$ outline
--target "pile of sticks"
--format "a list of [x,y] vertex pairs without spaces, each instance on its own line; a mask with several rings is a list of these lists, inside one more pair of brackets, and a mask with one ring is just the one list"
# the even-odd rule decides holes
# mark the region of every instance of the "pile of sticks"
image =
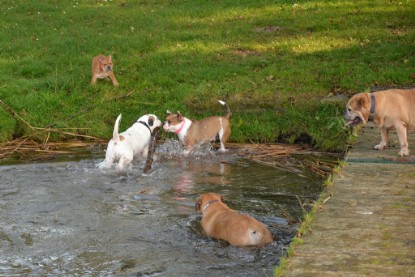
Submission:
[[40,143],[34,140],[28,137],[24,138],[19,138],[9,142],[0,143],[0,161],[13,157],[16,158],[27,157],[31,156],[37,160],[46,160],[55,158],[58,154],[71,154],[71,148],[80,147],[86,147],[92,144],[96,144],[97,141],[92,142],[90,141],[74,140],[67,142],[50,142]]
[[[306,170],[325,178],[332,173],[334,167],[338,164],[338,160],[342,158],[342,155],[337,153],[332,153],[320,152],[313,150],[311,146],[305,145],[270,144],[227,144],[231,148],[236,148],[238,155],[260,164],[295,173],[300,174]],[[330,156],[334,156],[331,160],[326,158]]]
[[[91,141],[101,141],[100,139],[90,136],[78,133],[78,132],[86,129],[82,128],[54,128],[56,124],[52,123],[44,127],[36,127],[31,125],[9,106],[0,99],[0,104],[15,118],[25,126],[30,129],[30,135],[21,137],[9,142],[0,143],[0,161],[13,155],[24,156],[35,153],[40,155],[36,158],[42,159],[42,156],[49,157],[55,155],[69,152],[57,149],[59,149],[91,145]],[[67,142],[49,142],[49,138],[52,133],[57,133],[63,136],[78,139],[78,140]],[[44,137],[44,141],[40,144],[39,137]]]

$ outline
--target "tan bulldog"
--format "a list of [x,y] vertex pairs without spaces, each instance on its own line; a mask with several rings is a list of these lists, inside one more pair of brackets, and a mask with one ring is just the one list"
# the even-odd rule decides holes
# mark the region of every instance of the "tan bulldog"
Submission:
[[360,93],[353,96],[347,103],[345,117],[348,122],[347,125],[356,125],[361,123],[366,124],[371,120],[381,129],[381,142],[373,148],[382,151],[387,146],[389,130],[395,129],[399,138],[400,146],[399,156],[409,156],[409,150],[407,136],[407,132],[415,129],[415,89],[392,89],[371,93]]

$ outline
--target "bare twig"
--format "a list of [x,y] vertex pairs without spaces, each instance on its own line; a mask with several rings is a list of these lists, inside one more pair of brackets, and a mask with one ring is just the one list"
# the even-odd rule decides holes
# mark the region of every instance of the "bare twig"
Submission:
[[303,204],[297,194],[296,197],[301,207],[304,214],[306,214],[306,211],[303,205]]
[[322,201],[323,206],[330,198],[331,200],[332,195],[331,194],[326,198]]

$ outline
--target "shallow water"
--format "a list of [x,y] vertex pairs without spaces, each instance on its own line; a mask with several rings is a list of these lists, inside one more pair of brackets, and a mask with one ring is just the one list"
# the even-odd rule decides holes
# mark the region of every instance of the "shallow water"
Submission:
[[[89,159],[84,159],[87,155],[72,155],[68,160],[51,163],[14,164],[0,166],[0,275],[93,275],[140,276],[272,276],[274,267],[279,261],[296,231],[297,223],[303,212],[297,197],[304,202],[313,201],[321,191],[321,179],[307,174],[295,174],[260,165],[240,158],[235,153],[219,154],[203,148],[193,156],[185,157],[178,155],[174,142],[168,142],[157,149],[157,158],[148,174],[142,174],[144,162],[137,162],[124,173],[118,173],[113,170],[103,171],[95,167],[105,156],[103,149],[90,150]],[[236,247],[204,237],[199,223],[201,218],[195,211],[194,205],[197,197],[203,192],[215,192],[224,196],[227,204],[232,208],[251,215],[269,226],[275,240],[272,244],[260,248],[248,247]]]

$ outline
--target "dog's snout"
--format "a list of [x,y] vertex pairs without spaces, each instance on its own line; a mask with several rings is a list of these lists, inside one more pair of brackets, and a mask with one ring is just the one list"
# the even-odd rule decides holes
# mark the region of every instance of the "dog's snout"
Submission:
[[170,129],[169,128],[169,123],[166,121],[163,125],[163,129],[166,130]]
[[346,109],[344,113],[344,118],[347,119],[348,119],[348,112]]
[[344,113],[344,117],[347,119],[351,117],[351,112],[352,110],[348,107],[346,107],[346,109]]

